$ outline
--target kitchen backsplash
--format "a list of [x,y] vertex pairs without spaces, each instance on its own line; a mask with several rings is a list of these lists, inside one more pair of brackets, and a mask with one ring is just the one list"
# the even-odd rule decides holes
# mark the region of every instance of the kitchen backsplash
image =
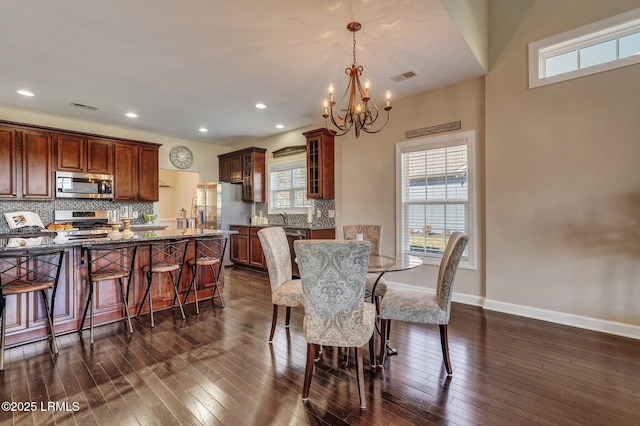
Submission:
[[[320,200],[315,200],[314,203],[316,212],[320,210],[320,218],[315,213],[313,216],[313,223],[308,224],[308,214],[288,214],[287,219],[288,225],[305,227],[310,225],[317,228],[331,228],[335,227],[335,217],[329,217],[329,212],[330,210],[335,212],[335,200],[331,199],[322,199]],[[277,214],[265,214],[268,210],[268,203],[255,203],[255,209],[256,215],[260,215],[261,211],[263,216],[266,216],[269,224],[283,224],[283,218]]]
[[[33,201],[11,200],[0,200],[0,213],[20,211],[30,211],[38,214],[45,226],[54,221],[54,210],[110,210],[125,206],[130,206],[133,210],[138,212],[139,218],[133,220],[132,224],[144,224],[144,220],[141,218],[142,213],[153,214],[154,202],[116,202],[104,200],[70,199],[64,199],[60,198],[52,201]],[[9,232],[9,228],[3,215],[0,218],[0,233],[4,233]],[[22,230],[13,230],[10,232],[19,232]]]

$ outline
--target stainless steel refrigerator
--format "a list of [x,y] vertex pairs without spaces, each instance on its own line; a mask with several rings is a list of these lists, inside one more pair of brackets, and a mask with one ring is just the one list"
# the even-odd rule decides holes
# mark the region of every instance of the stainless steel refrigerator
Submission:
[[[195,209],[199,228],[208,229],[229,230],[231,224],[249,224],[252,207],[252,203],[242,201],[242,185],[222,182],[210,182],[197,185],[197,192]],[[230,244],[230,239],[228,239],[224,260],[224,265],[229,265],[233,263],[229,260]]]

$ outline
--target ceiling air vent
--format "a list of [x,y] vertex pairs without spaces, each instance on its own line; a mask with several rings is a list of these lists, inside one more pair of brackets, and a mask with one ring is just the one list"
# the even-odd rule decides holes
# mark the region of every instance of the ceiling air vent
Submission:
[[80,108],[92,111],[97,111],[98,109],[98,107],[96,107],[79,103],[75,102],[71,102],[70,105],[73,107]]
[[417,74],[413,71],[409,71],[404,73],[391,77],[391,80],[395,82],[400,82],[407,79],[417,76]]

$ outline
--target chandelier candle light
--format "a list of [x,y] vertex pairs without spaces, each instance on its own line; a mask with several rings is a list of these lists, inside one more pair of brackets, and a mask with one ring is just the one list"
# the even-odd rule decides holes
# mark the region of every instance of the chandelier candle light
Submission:
[[389,112],[392,108],[391,103],[391,91],[386,92],[386,105],[384,109],[387,113],[386,121],[381,128],[374,130],[373,126],[379,116],[378,107],[371,100],[369,94],[370,80],[366,80],[363,89],[360,79],[364,68],[357,65],[356,56],[356,40],[355,33],[361,29],[361,24],[357,22],[352,22],[347,25],[348,30],[353,33],[353,64],[344,70],[349,79],[349,83],[341,100],[341,104],[348,94],[348,102],[345,107],[336,106],[337,116],[333,114],[336,103],[333,96],[334,87],[332,83],[329,87],[329,99],[324,98],[323,109],[323,116],[325,120],[325,126],[327,126],[327,119],[330,118],[331,123],[341,132],[336,135],[341,137],[354,127],[356,138],[360,136],[361,131],[368,133],[377,133],[387,126],[389,119]]

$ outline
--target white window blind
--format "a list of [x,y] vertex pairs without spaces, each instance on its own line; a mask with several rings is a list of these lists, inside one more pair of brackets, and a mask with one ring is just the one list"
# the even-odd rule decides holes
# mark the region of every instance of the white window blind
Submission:
[[[475,210],[472,205],[475,199],[473,169],[473,159],[474,151],[470,143],[470,138],[465,136],[473,132],[465,132],[462,136],[451,135],[400,144],[398,155],[400,164],[399,171],[400,188],[399,213],[400,220],[399,233],[400,245],[402,252],[435,259],[434,263],[438,263],[442,255],[451,233],[458,230],[471,234],[474,232]],[[469,260],[469,248],[464,255],[464,259]]]
[[310,204],[306,197],[306,164],[304,160],[299,161],[279,163],[269,166],[269,189],[270,193],[269,202],[269,213],[285,212],[290,213],[306,213],[307,209]]

